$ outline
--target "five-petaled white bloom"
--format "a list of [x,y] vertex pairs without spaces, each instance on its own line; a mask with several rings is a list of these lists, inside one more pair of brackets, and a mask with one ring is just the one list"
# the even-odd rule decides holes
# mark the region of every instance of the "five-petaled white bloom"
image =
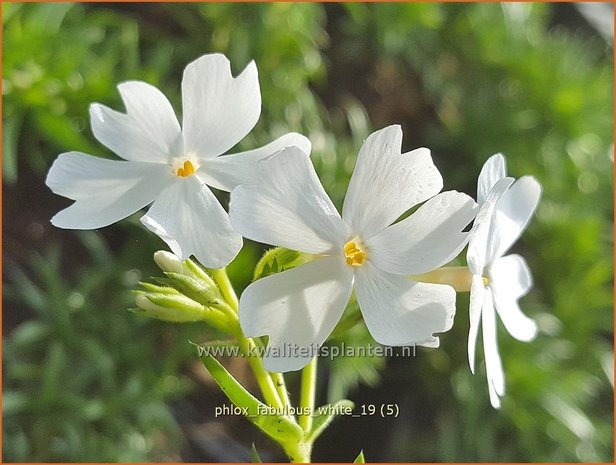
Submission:
[[[267,370],[280,372],[301,369],[315,353],[313,349],[323,344],[340,318],[355,286],[357,299],[367,326],[375,340],[386,345],[420,345],[436,347],[440,341],[432,334],[450,329],[455,311],[455,291],[450,286],[415,282],[407,276],[430,271],[452,260],[466,244],[468,233],[461,231],[475,216],[476,204],[469,196],[453,191],[438,194],[443,186],[442,177],[433,163],[428,149],[422,148],[401,155],[402,132],[400,126],[391,126],[370,135],[361,148],[353,175],[349,185],[341,217],[322,187],[308,157],[292,146],[260,163],[257,183],[237,187],[231,194],[230,215],[232,226],[245,237],[318,256],[315,260],[287,271],[260,279],[249,286],[240,297],[240,321],[246,336],[269,336],[269,347],[264,362]],[[393,224],[404,212],[425,201],[410,217]]]
[[468,265],[472,275],[470,302],[470,326],[468,344],[468,354],[470,367],[474,374],[475,349],[480,321],[482,320],[484,353],[491,405],[495,408],[500,408],[500,399],[505,393],[504,375],[497,344],[495,309],[510,335],[521,341],[530,341],[535,337],[537,330],[535,322],[524,315],[516,302],[532,288],[532,276],[524,258],[516,254],[503,256],[519,237],[527,225],[538,204],[541,192],[540,184],[532,176],[524,176],[514,183],[514,179],[506,176],[504,156],[498,154],[491,157],[483,166],[478,181],[477,200],[481,207],[475,221],[476,225],[471,234],[467,255]]
[[152,206],[141,221],[166,242],[174,253],[184,260],[192,254],[208,268],[224,267],[236,256],[242,245],[242,238],[231,227],[227,214],[207,185],[229,192],[240,183],[249,182],[256,171],[256,162],[288,146],[297,146],[309,155],[311,142],[299,134],[288,133],[260,149],[219,157],[242,139],[255,125],[260,115],[261,101],[256,65],[252,61],[239,76],[233,78],[228,59],[220,54],[209,54],[194,61],[185,68],[182,85],[183,123],[181,128],[169,101],[158,89],[144,82],[134,81],[125,82],[117,86],[128,113],[123,114],[99,104],[90,106],[92,130],[98,140],[126,161],[107,160],[77,152],[62,153],[51,167],[46,183],[57,194],[72,199],[76,202],[53,217],[51,222],[60,228],[81,229],[100,228],[121,220],[153,202]]

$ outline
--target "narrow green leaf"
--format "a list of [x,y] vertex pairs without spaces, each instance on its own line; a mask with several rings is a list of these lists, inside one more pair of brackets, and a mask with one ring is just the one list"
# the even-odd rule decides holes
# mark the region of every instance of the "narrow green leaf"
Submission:
[[365,460],[364,454],[362,449],[359,454],[356,459],[355,459],[353,463],[366,463]]
[[215,341],[211,341],[200,344],[198,344],[198,346],[205,347],[234,347],[238,346],[238,343],[234,340],[213,340]]
[[310,441],[316,440],[320,435],[329,425],[337,415],[345,415],[354,408],[354,403],[346,398],[337,402],[333,405],[329,404],[317,408],[313,416],[313,427],[309,437]]
[[251,394],[213,357],[206,354],[203,350],[199,350],[199,346],[191,342],[197,354],[206,368],[222,390],[231,401],[246,412],[245,416],[268,436],[280,443],[300,440],[303,435],[303,430],[294,422],[289,418],[284,416],[268,414],[269,407],[260,401]]
[[254,442],[252,443],[251,452],[251,457],[252,463],[262,463],[262,460],[261,460],[256,448]]

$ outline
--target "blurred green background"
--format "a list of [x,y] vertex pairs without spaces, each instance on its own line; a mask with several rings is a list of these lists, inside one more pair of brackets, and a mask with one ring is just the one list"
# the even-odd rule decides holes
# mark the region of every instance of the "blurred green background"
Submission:
[[[207,340],[207,327],[145,321],[128,312],[137,282],[157,273],[150,255],[165,245],[139,225],[138,215],[103,230],[77,233],[52,228],[48,218],[71,202],[53,195],[44,185],[45,174],[59,152],[78,150],[101,156],[114,156],[95,140],[89,128],[88,105],[95,101],[122,108],[115,84],[136,78],[158,85],[180,112],[180,78],[186,64],[206,52],[223,52],[230,58],[236,74],[253,58],[259,68],[263,107],[260,122],[238,148],[251,149],[293,129],[307,135],[313,143],[313,159],[326,190],[340,206],[360,143],[373,130],[395,123],[403,125],[405,150],[427,145],[445,179],[445,187],[475,195],[476,178],[484,161],[495,152],[505,152],[511,176],[534,175],[543,185],[543,197],[537,215],[514,250],[526,256],[535,277],[535,289],[521,301],[525,312],[536,319],[542,332],[532,344],[517,343],[501,328],[499,338],[508,390],[500,412],[490,407],[483,363],[474,377],[467,367],[468,294],[459,294],[456,324],[442,339],[440,350],[419,350],[415,358],[337,360],[332,364],[320,363],[319,403],[346,396],[359,404],[398,403],[399,418],[339,418],[316,444],[314,460],[352,461],[361,448],[369,461],[613,461],[613,58],[612,6],[603,3],[596,20],[589,20],[596,6],[565,4],[316,4],[133,4],[3,3],[2,148],[3,188],[3,461],[249,461],[249,445],[254,440],[264,460],[285,460],[280,451],[242,418],[213,419],[213,407],[225,401],[193,356],[187,340]],[[240,289],[247,284],[262,247],[249,242],[230,270]],[[357,345],[370,341],[362,325],[341,337]],[[241,361],[227,361],[240,379],[251,385]]]

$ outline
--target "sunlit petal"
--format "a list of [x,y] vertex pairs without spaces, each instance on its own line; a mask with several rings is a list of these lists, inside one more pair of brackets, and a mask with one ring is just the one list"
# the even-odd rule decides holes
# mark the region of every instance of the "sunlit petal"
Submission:
[[508,332],[516,339],[526,342],[533,340],[537,333],[537,326],[535,322],[523,314],[518,304],[517,300],[528,292],[532,286],[532,276],[524,258],[518,255],[510,255],[496,260],[490,269],[490,286],[492,290],[496,309]]
[[491,190],[497,182],[506,176],[506,164],[504,156],[500,153],[492,156],[484,163],[478,179],[477,194],[477,202],[481,205],[485,202]]
[[231,193],[230,212],[231,221],[235,229],[245,237],[264,243],[282,246],[294,250],[315,254],[339,250],[341,254],[346,234],[346,229],[335,207],[325,192],[315,172],[309,157],[297,147],[289,147],[270,158],[259,163],[259,176],[257,184],[239,186]]
[[504,395],[505,391],[504,374],[498,348],[497,339],[497,333],[495,313],[492,296],[491,292],[485,292],[482,313],[482,320],[484,353],[486,365],[486,371],[490,396],[491,403],[494,408],[500,408],[500,398]]
[[316,353],[316,348],[323,344],[339,320],[351,294],[353,283],[353,272],[340,257],[328,257],[319,259],[284,272],[260,279],[249,286],[242,294],[240,300],[240,322],[245,334],[250,337],[269,335],[268,351],[264,359],[265,368],[274,372],[284,372],[298,370],[305,366]]
[[455,310],[455,291],[450,286],[415,282],[403,277],[379,271],[369,263],[355,269],[356,293],[361,311],[367,326],[374,339],[381,344],[394,346],[405,345],[426,345],[434,347],[438,344],[438,338],[433,334],[447,331],[452,327]]
[[449,191],[437,195],[426,202],[409,217],[387,228],[371,238],[366,243],[372,263],[381,270],[396,274],[421,274],[435,269],[453,260],[466,245],[469,233],[462,231],[475,216],[477,208],[475,203],[468,195],[453,191]]
[[530,176],[524,176],[516,181],[500,198],[495,207],[489,235],[487,251],[487,261],[491,262],[497,258],[503,256],[519,237],[526,227],[538,205],[542,189],[536,179]]
[[226,266],[237,254],[242,246],[242,237],[231,228],[227,214],[208,187],[196,176],[191,176],[184,179],[178,179],[161,193],[148,212],[141,220],[145,226],[164,240],[175,254],[183,260],[193,255],[207,268],[220,268]]
[[167,98],[156,88],[144,82],[136,81],[128,81],[117,86],[125,106],[127,113],[118,112],[100,104],[91,104],[90,113],[92,131],[98,140],[118,155],[127,160],[134,161],[167,163],[175,152],[182,149],[181,131],[175,114]]
[[56,159],[47,176],[46,183],[54,193],[77,201],[74,204],[55,215],[51,221],[57,227],[69,229],[94,229],[110,225],[132,214],[151,203],[162,190],[171,182],[173,177],[166,166],[158,164],[108,160],[76,152],[63,153]]
[[481,205],[474,222],[470,235],[467,257],[469,268],[473,274],[483,274],[486,265],[488,244],[490,240],[494,210],[498,201],[503,194],[511,185],[515,179],[507,177],[500,180],[494,185],[485,201]]
[[245,137],[258,121],[261,109],[261,98],[256,65],[251,61],[241,74],[233,78],[229,61],[223,54],[209,54],[201,57],[189,64],[185,69],[182,84],[183,120],[183,130],[187,153],[193,153],[200,158],[214,157],[223,154]]
[[212,187],[229,192],[241,184],[255,184],[258,180],[258,162],[274,154],[287,147],[296,146],[309,156],[311,149],[311,143],[306,137],[297,133],[288,133],[278,138],[272,142],[260,148],[240,153],[205,159],[201,164],[202,178]]
[[354,232],[360,235],[366,240],[390,225],[405,211],[437,194],[443,187],[442,177],[433,163],[428,149],[420,148],[401,155],[402,131],[400,126],[394,125],[375,132],[368,137],[360,150],[344,203],[342,215],[346,223],[350,225]]
[[470,294],[469,319],[468,354],[469,365],[472,373],[474,373],[475,367],[475,360],[476,346],[480,323],[481,321],[481,313],[484,301],[484,294],[486,291],[483,280],[483,277],[478,275],[473,275],[472,280]]

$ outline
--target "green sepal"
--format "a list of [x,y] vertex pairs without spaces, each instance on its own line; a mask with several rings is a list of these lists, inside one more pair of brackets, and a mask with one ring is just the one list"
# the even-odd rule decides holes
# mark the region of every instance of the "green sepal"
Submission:
[[182,263],[190,270],[190,272],[194,274],[196,278],[201,280],[210,285],[215,287],[216,284],[212,277],[200,266],[196,263],[189,259],[188,259]]
[[180,311],[174,309],[154,310],[148,310],[138,307],[128,308],[127,310],[139,316],[150,318],[172,323],[190,323],[198,321],[202,320],[193,316],[188,316]]
[[226,396],[237,406],[244,409],[248,409],[248,413],[247,418],[266,434],[279,443],[298,442],[303,438],[303,429],[288,417],[264,413],[271,409],[252,395],[213,357],[204,353],[200,346],[191,342],[202,362]]
[[355,459],[353,463],[366,463],[363,451],[362,449],[359,454],[356,459]]
[[253,441],[251,448],[251,457],[252,463],[262,463],[262,461],[259,455],[255,446],[254,442]]
[[212,311],[185,296],[170,288],[162,292],[132,291],[136,296],[135,301],[138,307],[129,310],[139,315],[170,322],[192,322],[205,320],[211,316]]
[[[160,293],[179,294],[179,292],[174,288],[167,283],[159,281],[157,278],[151,278],[163,285],[157,285],[152,283],[144,282],[139,283],[146,291],[151,292]],[[135,291],[138,292],[140,291]]]
[[253,280],[255,280],[284,271],[300,265],[312,260],[314,256],[306,253],[295,251],[280,247],[276,247],[265,252],[265,253],[256,265],[253,277]]
[[159,293],[154,293],[150,292],[145,295],[149,301],[158,306],[167,307],[185,311],[197,315],[201,315],[205,314],[206,310],[204,306],[181,294],[173,295],[175,294]]
[[[309,440],[312,442],[316,440],[320,435],[331,423],[337,414],[341,412],[342,409],[353,409],[355,405],[351,400],[344,399],[337,402],[333,405],[328,404],[316,409],[313,415],[313,424],[312,429],[309,435]],[[321,411],[324,413],[319,413]]]
[[189,276],[183,274],[172,272],[166,272],[165,274],[168,278],[166,281],[181,293],[194,300],[208,307],[216,306],[220,306],[222,302],[216,288],[213,288],[204,282]]

